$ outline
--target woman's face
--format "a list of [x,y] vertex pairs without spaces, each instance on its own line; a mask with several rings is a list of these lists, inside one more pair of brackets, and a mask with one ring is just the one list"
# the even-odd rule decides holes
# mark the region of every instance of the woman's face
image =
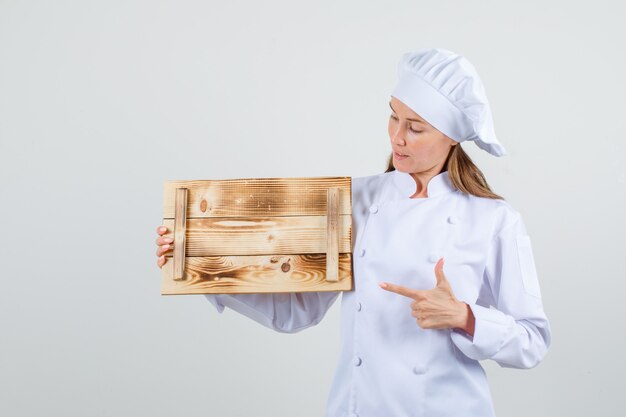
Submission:
[[392,113],[389,118],[388,129],[393,155],[393,165],[397,171],[410,173],[431,172],[435,175],[440,172],[452,147],[458,143],[445,135],[427,122],[402,102],[392,96],[390,103]]

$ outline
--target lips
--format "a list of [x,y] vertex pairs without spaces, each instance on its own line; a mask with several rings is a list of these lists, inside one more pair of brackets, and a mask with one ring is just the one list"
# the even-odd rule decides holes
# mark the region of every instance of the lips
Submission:
[[396,151],[394,151],[394,154],[398,157],[405,157],[409,155],[402,154]]

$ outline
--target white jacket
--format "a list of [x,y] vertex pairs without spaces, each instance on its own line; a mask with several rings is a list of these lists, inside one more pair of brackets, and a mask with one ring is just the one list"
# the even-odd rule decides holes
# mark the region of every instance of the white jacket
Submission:
[[[428,184],[427,198],[409,199],[416,190],[415,180],[408,173],[392,172],[352,179],[354,291],[342,292],[341,319],[341,351],[327,403],[326,417],[433,417],[444,416],[487,417],[495,415],[485,372],[479,361],[491,358],[504,368],[532,368],[542,360],[550,344],[551,334],[549,322],[544,312],[530,241],[520,214],[505,201],[477,197],[460,192],[453,187],[445,171],[433,177]],[[220,313],[226,306],[266,326],[281,332],[297,332],[320,322],[340,292],[313,292],[309,293],[249,294],[204,294]],[[382,289],[377,284],[385,281],[416,289],[432,289],[436,283],[434,267],[441,256],[445,257],[444,272],[457,298],[469,304],[476,318],[473,338],[460,329],[422,329],[411,314],[411,299]]]

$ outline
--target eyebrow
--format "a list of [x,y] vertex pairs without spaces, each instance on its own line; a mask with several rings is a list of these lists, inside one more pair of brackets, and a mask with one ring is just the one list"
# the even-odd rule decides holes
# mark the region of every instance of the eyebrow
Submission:
[[[426,122],[422,120],[416,119],[407,118],[407,120],[416,122],[424,124],[426,124]],[[391,109],[395,114],[395,111],[391,105],[391,102],[389,102],[389,105]]]

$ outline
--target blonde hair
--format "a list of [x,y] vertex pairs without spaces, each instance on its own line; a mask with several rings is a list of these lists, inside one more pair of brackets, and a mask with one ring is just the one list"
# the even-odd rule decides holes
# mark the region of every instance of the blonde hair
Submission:
[[[442,172],[447,170],[449,178],[454,187],[464,193],[480,197],[505,200],[503,197],[493,192],[489,186],[482,172],[473,162],[469,156],[462,148],[460,142],[452,147],[442,168]],[[394,171],[393,160],[393,154],[389,154],[386,172]]]

